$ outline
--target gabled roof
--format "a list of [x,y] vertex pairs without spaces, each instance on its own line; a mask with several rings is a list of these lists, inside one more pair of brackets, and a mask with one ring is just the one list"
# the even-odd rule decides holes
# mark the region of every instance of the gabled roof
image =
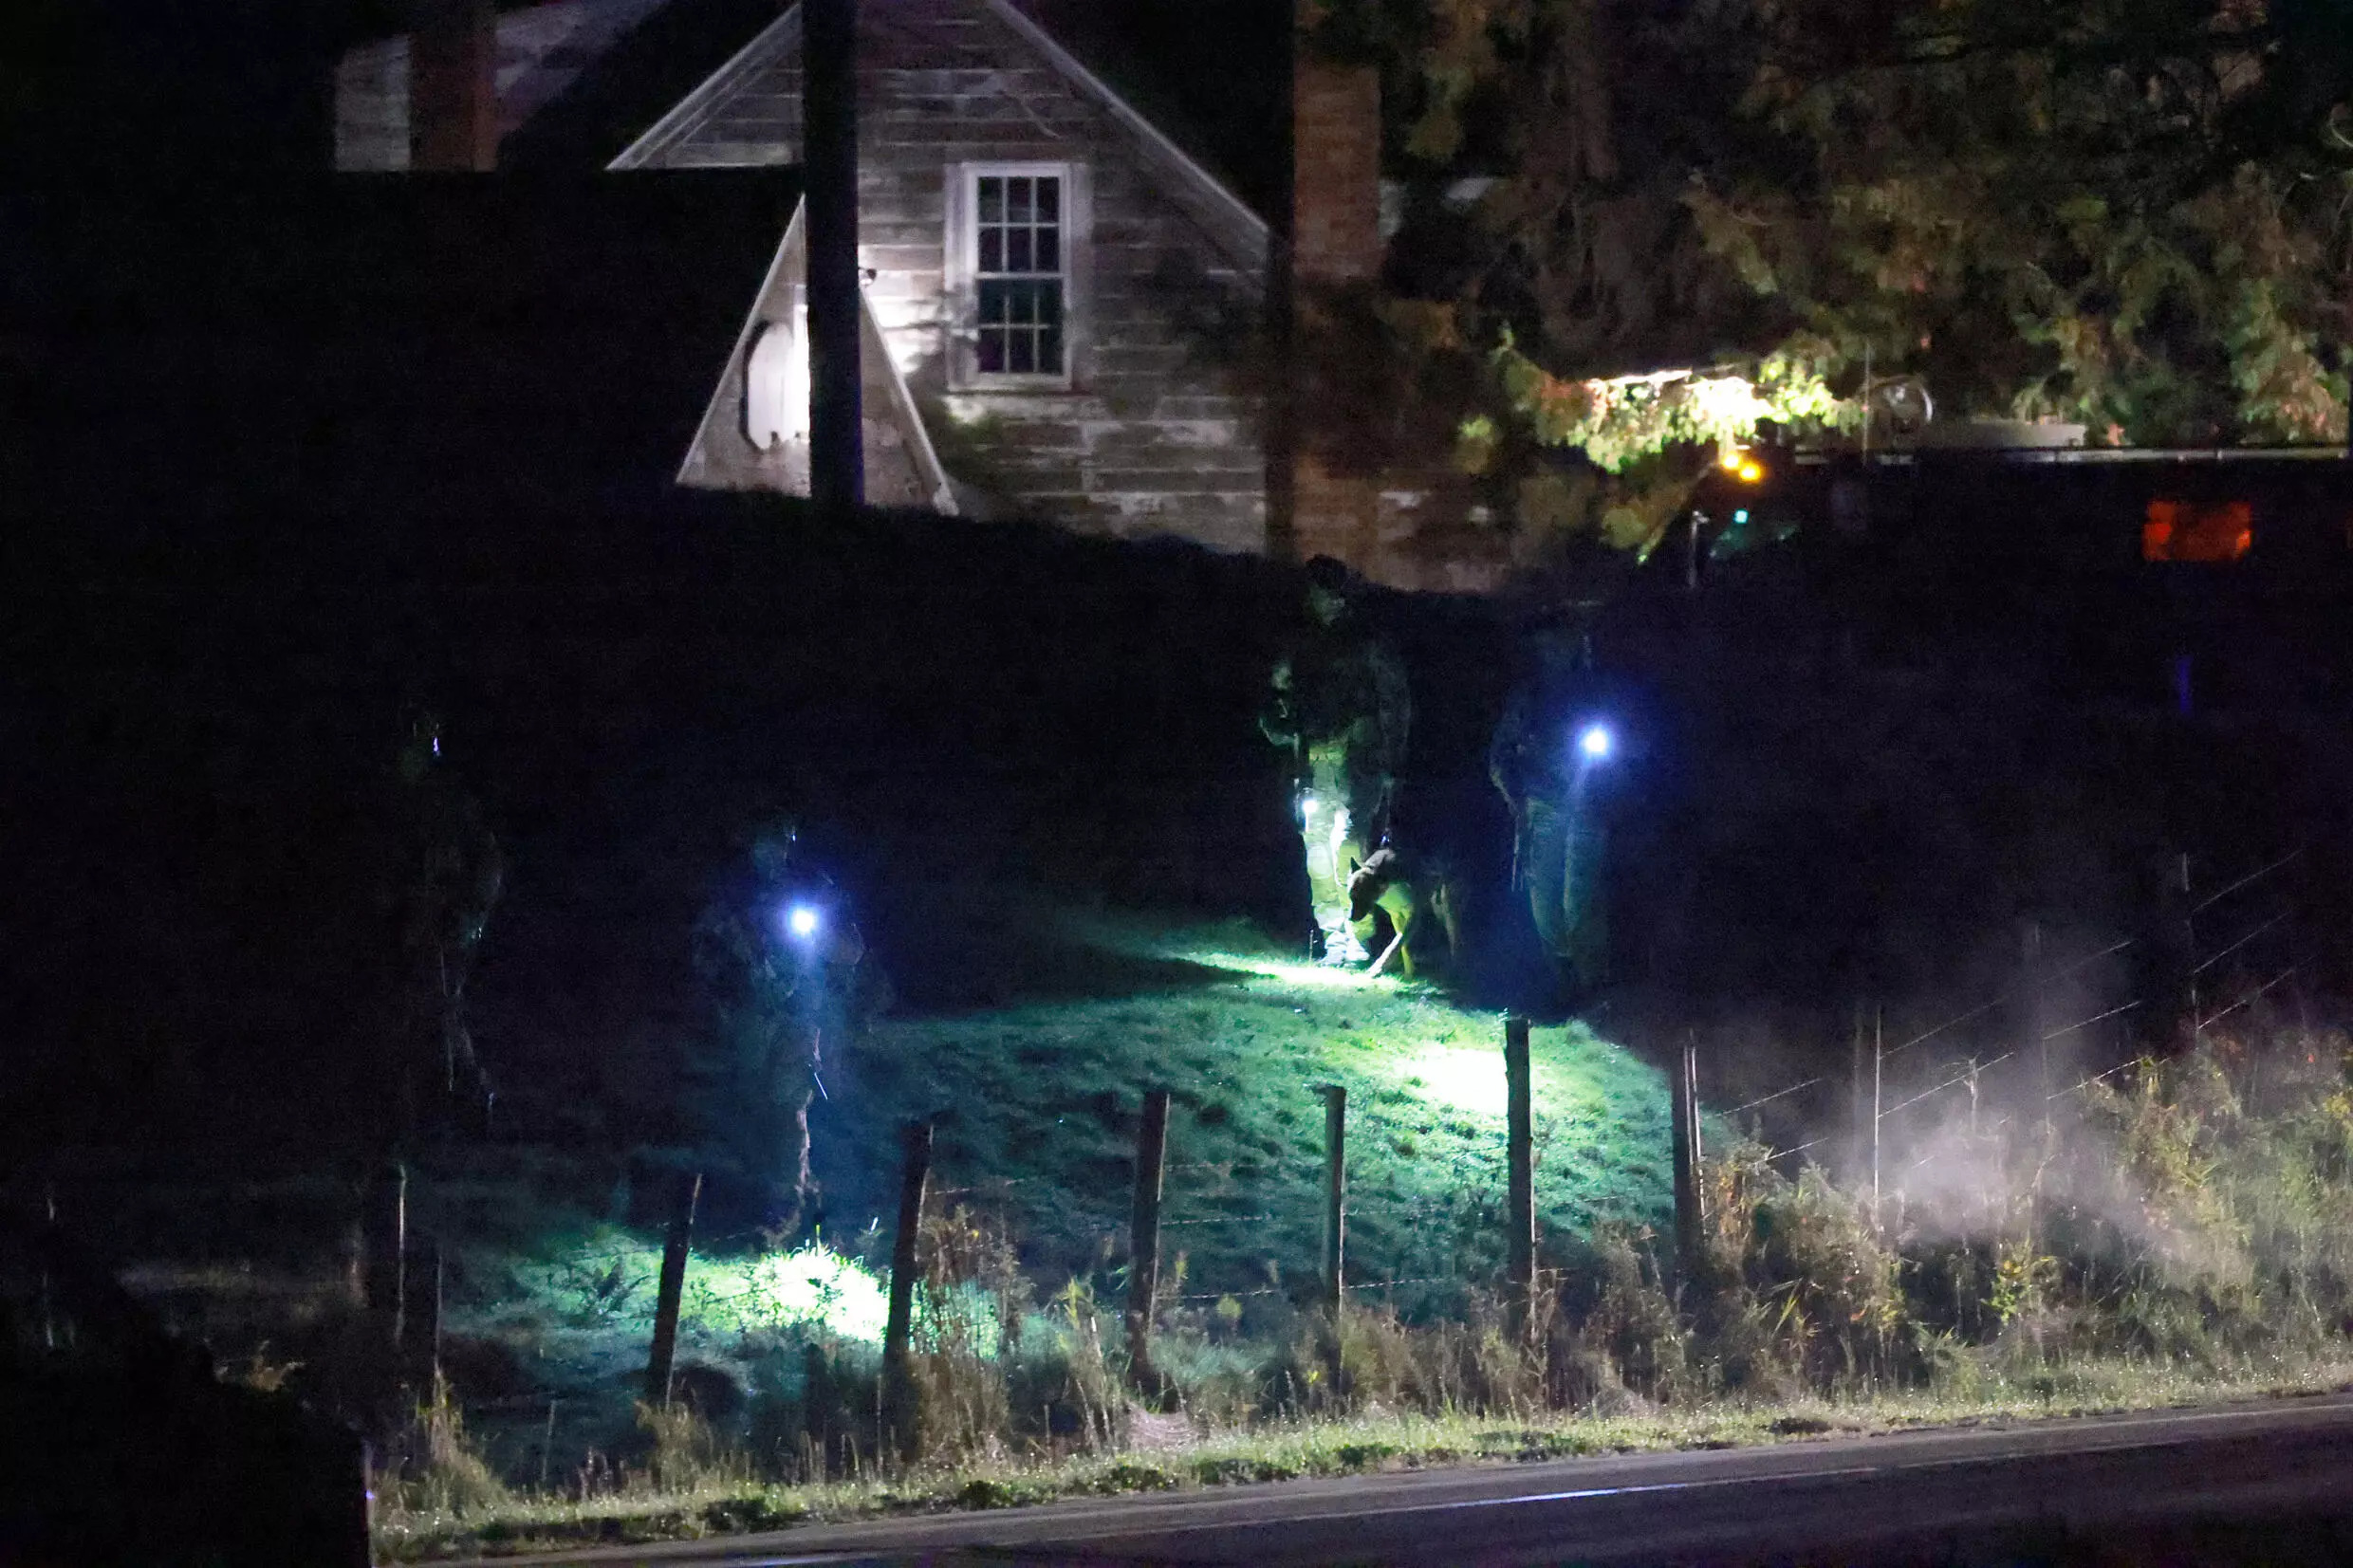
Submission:
[[582,72],[666,0],[556,0],[505,15],[498,20],[499,60],[496,83],[500,132],[510,135],[572,86]]
[[[551,0],[545,4],[502,13],[496,23],[494,83],[497,128],[503,139],[571,88],[584,70],[668,0]],[[410,131],[408,103],[413,39],[403,34],[358,46],[344,54],[337,69],[336,164],[345,170],[394,170],[408,167]]]
[[[775,17],[775,0],[548,0],[503,10],[498,19],[494,86],[501,168],[565,172],[601,167],[712,71],[744,36]],[[399,34],[357,45],[341,56],[336,72],[336,167],[348,171],[393,171],[408,168],[411,35]]]
[[[1191,200],[1212,233],[1235,260],[1253,273],[1264,266],[1269,250],[1268,222],[1029,17],[1008,0],[973,0],[1020,40],[1082,98],[1094,103],[1125,134],[1143,162]],[[799,47],[799,5],[795,3],[612,161],[611,168],[621,170],[648,167],[667,149],[691,135],[736,93]]]
[[648,16],[609,44],[562,94],[524,123],[501,146],[501,166],[527,167],[602,168],[735,52],[742,39],[775,18],[778,0],[658,0]]
[[1289,138],[1280,132],[1287,117],[1292,55],[1292,6],[1273,0],[1013,0],[1023,12],[1262,215],[1272,218],[1288,199]]

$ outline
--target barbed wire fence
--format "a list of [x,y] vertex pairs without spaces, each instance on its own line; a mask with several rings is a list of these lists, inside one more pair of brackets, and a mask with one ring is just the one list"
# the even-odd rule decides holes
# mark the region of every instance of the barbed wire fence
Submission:
[[[2194,889],[2188,857],[2179,858],[2170,888],[2178,915],[2160,917],[2156,934],[2128,936],[2052,964],[2043,961],[2039,930],[2027,927],[2019,970],[2009,986],[1889,1044],[1883,1010],[1857,1004],[1849,1077],[1823,1072],[1752,1096],[1718,1114],[1721,1120],[1768,1144],[1770,1160],[1783,1164],[1811,1153],[1817,1163],[1841,1165],[1881,1202],[1890,1175],[1907,1176],[1933,1164],[1944,1151],[1893,1156],[1892,1143],[1929,1141],[1952,1114],[1950,1096],[1966,1095],[1965,1139],[1993,1135],[2014,1125],[2015,1114],[1982,1122],[1978,1114],[1985,1098],[2023,1107],[2047,1138],[2052,1117],[2077,1096],[2128,1075],[2147,1052],[2128,1032],[2154,1009],[2173,1013],[2191,1045],[2203,1045],[2208,1032],[2303,976],[2309,961],[2293,944],[2300,901],[2275,879],[2306,856],[2307,842],[2200,895]],[[2178,953],[2177,996],[2089,996],[2082,978],[2096,966],[2155,945]],[[2083,998],[2090,1010],[2053,1027],[2047,1010],[2054,998]],[[1840,1121],[1836,1100],[1843,1087],[1848,1097],[1850,1132],[1821,1131]],[[2068,1083],[2057,1070],[2065,1062],[2095,1064],[2106,1063]],[[1777,1126],[1805,1130],[1798,1140],[1777,1143],[1767,1134]],[[2308,1009],[2300,984],[2294,992],[2299,1021],[2308,1025]],[[2177,941],[2162,925],[2177,917]]]
[[[2146,931],[2049,959],[2029,926],[2012,980],[1950,1013],[1890,1029],[1881,1007],[1856,1006],[1848,1073],[1819,1070],[1708,1111],[1706,1119],[1758,1141],[1785,1171],[1802,1160],[1837,1167],[1870,1192],[1876,1216],[1888,1193],[1971,1145],[2033,1124],[2042,1134],[2080,1098],[2132,1073],[2144,1053],[2131,1031],[2172,1013],[2193,1046],[2285,990],[2308,1026],[2305,983],[2312,960],[2298,942],[2300,903],[2288,874],[2310,847],[2301,844],[2208,890],[2196,888],[2186,857],[2175,870],[2167,912]],[[1349,1236],[1348,1095],[1340,1084],[1322,1087],[1326,1130],[1318,1160],[1302,1152],[1203,1161],[1163,1142],[1150,1157],[1139,1140],[1130,1215],[1088,1211],[1103,1261],[1123,1260],[1132,1292],[1127,1319],[1132,1360],[1143,1367],[1161,1315],[1282,1299],[1302,1310],[1489,1289],[1507,1299],[1531,1290],[1535,1269],[1534,1172],[1550,1133],[1535,1116],[1525,1066],[1525,1023],[1512,1022],[1496,1069],[1509,1084],[1506,1127],[1449,1154],[1440,1182],[1369,1197],[1390,1237],[1375,1254],[1385,1266],[1360,1272]],[[645,1396],[654,1404],[668,1398],[688,1252],[717,1253],[779,1243],[762,1227],[695,1233],[691,1199],[661,1244],[602,1240],[531,1262],[637,1301],[657,1293]],[[1031,1180],[971,1172],[960,1186],[932,1184],[927,1154],[900,1217],[961,1200],[1002,1203]],[[441,1325],[439,1248],[407,1253],[400,1311],[410,1311],[425,1269],[431,1297],[408,1329],[432,1346],[437,1372]],[[1685,1050],[1674,1093],[1694,1111],[1676,1149],[1678,1201],[1699,1201],[1682,1173],[1700,1159],[1702,1093],[1695,1052]],[[883,1365],[905,1364],[913,1323],[904,1308],[912,1242],[902,1235],[894,1261]],[[536,1389],[474,1402],[483,1411],[546,1411],[542,1485],[565,1389]],[[769,1287],[750,1280],[733,1292],[701,1292],[697,1305],[737,1302]],[[2171,969],[2178,994],[2127,994]],[[1187,1258],[1184,1268],[1162,1272],[1162,1251]],[[2142,985],[2117,985],[2120,971],[2139,973]]]

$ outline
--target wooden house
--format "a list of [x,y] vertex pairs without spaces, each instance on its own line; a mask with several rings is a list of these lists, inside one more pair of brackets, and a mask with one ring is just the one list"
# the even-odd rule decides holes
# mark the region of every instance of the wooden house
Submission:
[[[1268,309],[1290,279],[1372,280],[1381,269],[1379,92],[1372,72],[1300,62],[1294,84],[1291,204],[1277,225],[1144,115],[1016,0],[861,0],[859,28],[860,249],[864,285],[866,481],[870,500],[966,515],[1028,517],[1119,539],[1175,536],[1219,551],[1333,556],[1394,586],[1473,590],[1493,587],[1509,565],[1499,547],[1463,548],[1475,532],[1437,514],[1432,487],[1378,476],[1333,476],[1283,453]],[[346,168],[411,166],[430,144],[464,167],[488,168],[620,40],[652,26],[665,0],[565,0],[493,18],[474,0],[472,76],[443,66],[466,47],[398,39],[353,52],[339,82],[339,159]],[[782,212],[776,258],[713,389],[677,478],[689,486],[806,492],[808,412],[804,225]],[[797,5],[773,17],[609,158],[611,170],[639,172],[789,165],[801,159],[800,15]]]

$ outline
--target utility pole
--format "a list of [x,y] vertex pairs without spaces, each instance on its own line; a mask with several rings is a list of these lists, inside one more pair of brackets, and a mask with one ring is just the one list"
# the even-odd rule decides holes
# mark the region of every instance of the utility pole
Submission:
[[811,392],[810,419],[811,499],[822,513],[843,512],[863,503],[862,327],[862,312],[859,253],[856,0],[803,0],[804,169]]

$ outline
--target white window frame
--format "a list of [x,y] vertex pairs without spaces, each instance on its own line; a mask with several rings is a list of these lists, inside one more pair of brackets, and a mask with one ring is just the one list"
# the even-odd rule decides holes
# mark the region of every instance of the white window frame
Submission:
[[[951,386],[956,390],[1069,391],[1084,384],[1091,331],[1091,181],[1086,164],[1062,161],[973,161],[949,164],[945,176],[944,274],[947,297],[945,359]],[[1059,373],[982,373],[978,365],[978,181],[983,177],[1054,177],[1062,182],[1063,370]]]

